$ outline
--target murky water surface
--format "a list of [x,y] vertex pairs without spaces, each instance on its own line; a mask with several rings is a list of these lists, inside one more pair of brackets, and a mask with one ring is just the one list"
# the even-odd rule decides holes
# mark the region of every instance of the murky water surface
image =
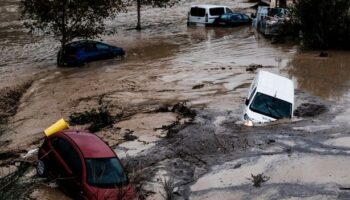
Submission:
[[[202,77],[201,73],[197,74],[199,70],[210,70],[210,67],[240,66],[254,63],[277,67],[294,79],[298,88],[307,90],[316,95],[330,99],[339,99],[348,92],[349,80],[349,52],[329,52],[329,58],[318,58],[319,52],[307,52],[299,50],[296,46],[285,44],[274,44],[255,33],[251,27],[245,27],[230,29],[195,27],[186,27],[186,14],[189,5],[202,2],[198,1],[176,6],[168,9],[148,8],[143,11],[142,19],[145,30],[140,33],[130,29],[135,25],[134,9],[129,7],[130,13],[121,13],[115,20],[107,20],[108,29],[117,31],[116,35],[101,38],[109,43],[124,47],[128,53],[128,59],[124,62],[146,61],[152,63],[158,59],[171,60],[166,64],[176,70],[188,70]],[[18,11],[18,1],[1,1],[0,6],[0,46],[0,69],[1,73],[0,86],[4,87],[23,79],[35,76],[39,73],[49,70],[62,71],[55,67],[55,55],[60,45],[50,36],[31,35],[22,25]],[[252,5],[238,1],[220,1],[221,4],[225,3],[238,10],[245,9]],[[174,76],[182,77],[175,73]],[[100,62],[98,66],[104,65]],[[164,17],[159,18],[154,15]],[[211,3],[219,3],[214,1]]]

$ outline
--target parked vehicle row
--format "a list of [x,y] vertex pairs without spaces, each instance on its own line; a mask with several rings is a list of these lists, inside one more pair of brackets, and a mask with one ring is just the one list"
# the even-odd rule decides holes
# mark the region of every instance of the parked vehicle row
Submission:
[[188,25],[207,26],[212,26],[233,27],[252,23],[251,22],[251,20],[247,15],[240,13],[234,13],[231,9],[226,6],[216,5],[193,5],[188,13],[188,17],[187,22]]

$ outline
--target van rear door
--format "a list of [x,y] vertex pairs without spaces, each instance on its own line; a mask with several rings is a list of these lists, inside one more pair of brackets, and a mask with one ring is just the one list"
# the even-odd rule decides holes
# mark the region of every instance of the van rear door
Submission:
[[194,23],[205,23],[206,8],[205,10],[205,8],[197,7],[191,7],[191,9],[189,15],[189,22]]

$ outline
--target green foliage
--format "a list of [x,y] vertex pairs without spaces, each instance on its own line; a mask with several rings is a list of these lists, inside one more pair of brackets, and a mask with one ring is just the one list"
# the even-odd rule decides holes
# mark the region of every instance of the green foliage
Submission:
[[100,130],[105,127],[111,126],[114,122],[116,118],[112,116],[106,108],[102,107],[101,106],[98,110],[94,109],[87,111],[79,113],[72,113],[69,117],[69,123],[72,125],[79,125],[90,124],[89,128],[88,126],[89,131],[94,132],[96,132]]
[[302,35],[301,39],[305,46],[315,48],[350,48],[350,0],[300,0],[295,3],[294,7],[291,11],[292,16],[300,26],[300,28]]
[[58,38],[63,46],[68,42],[76,38],[92,38],[101,34],[105,31],[104,19],[115,16],[116,12],[121,11],[124,7],[122,0],[21,0],[21,6],[22,18],[26,20],[25,24],[31,31],[40,30],[47,34],[52,34]]

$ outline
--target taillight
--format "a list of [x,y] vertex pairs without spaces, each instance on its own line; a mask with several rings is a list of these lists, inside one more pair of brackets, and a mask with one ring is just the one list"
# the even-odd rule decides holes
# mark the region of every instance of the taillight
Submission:
[[208,14],[206,14],[205,17],[205,22],[209,23],[208,22]]

